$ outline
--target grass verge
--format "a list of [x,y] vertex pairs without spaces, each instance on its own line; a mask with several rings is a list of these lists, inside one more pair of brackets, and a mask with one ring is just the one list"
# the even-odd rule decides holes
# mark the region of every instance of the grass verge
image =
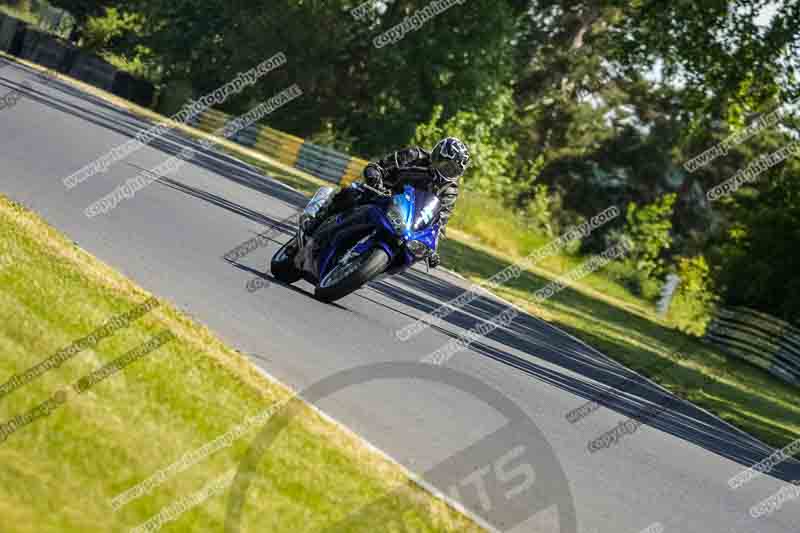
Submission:
[[[518,278],[494,291],[500,296],[577,337],[614,359],[650,378],[675,394],[705,409],[770,445],[780,448],[800,437],[800,405],[797,401],[797,389],[782,382],[770,374],[743,361],[727,357],[694,337],[675,329],[673,320],[658,317],[654,304],[634,295],[620,283],[601,271],[588,275],[538,306],[529,303],[535,291],[580,265],[586,259],[562,253],[542,259]],[[548,243],[547,239],[533,235],[521,241],[513,236],[506,217],[491,215],[501,212],[503,208],[487,206],[483,198],[475,198],[466,193],[460,199],[448,237],[442,244],[443,265],[476,283],[484,282],[531,251]],[[271,164],[267,158],[257,157],[227,146],[226,151],[259,168],[265,173],[310,196],[318,187],[331,183]]]
[[[112,513],[110,502],[114,497],[232,429],[246,418],[290,397],[290,390],[263,377],[246,359],[163,300],[159,306],[137,320],[0,399],[0,424],[23,414],[161,332],[170,331],[174,339],[81,394],[69,393],[67,401],[48,414],[16,430],[0,443],[0,506],[5,530],[20,533],[117,531],[138,526],[180,499],[196,493],[236,465],[258,430],[253,430],[187,470],[169,478],[151,492]],[[479,531],[479,527],[410,480],[401,468],[367,449],[357,437],[323,419],[306,405],[276,441],[259,466],[259,475],[250,490],[243,522],[243,531],[282,531],[321,530],[391,491],[393,497],[382,500],[380,524],[392,519],[416,531]],[[23,372],[152,296],[77,247],[32,213],[0,196],[0,352],[0,374],[6,379]],[[224,515],[226,498],[217,495],[179,516],[172,527],[182,531],[220,530]],[[374,532],[375,523],[357,529]]]
[[[529,303],[535,291],[580,265],[584,259],[568,255],[554,255],[539,262],[516,279],[497,289],[496,294],[566,331],[634,370],[650,378],[675,394],[715,414],[724,420],[775,447],[782,447],[800,437],[800,405],[797,401],[797,389],[780,381],[771,375],[740,360],[727,357],[694,337],[678,330],[669,321],[659,318],[652,303],[637,297],[619,283],[600,272],[589,275],[539,305]],[[442,244],[443,265],[476,283],[484,282],[534,249],[547,244],[547,240],[532,235],[520,249],[519,241],[509,242],[509,229],[493,215],[481,198],[474,201],[467,192],[460,200],[448,238]],[[313,177],[288,173],[261,160],[231,151],[269,175],[307,194],[328,183]],[[479,212],[481,216],[471,217],[471,211]]]
[[[636,303],[633,296],[618,297],[603,293],[603,287],[614,283],[598,273],[573,284],[539,305],[530,303],[533,293],[564,273],[551,263],[549,269],[538,265],[495,291],[500,296],[564,330],[618,361],[652,379],[675,394],[690,401],[773,446],[780,447],[800,437],[800,405],[797,401],[797,389],[783,383],[769,374],[742,361],[726,357],[698,340],[659,321],[647,302]],[[486,280],[516,260],[464,233],[451,232],[452,238],[443,242],[443,257],[446,265],[474,282]],[[564,268],[568,268],[575,258],[564,259]]]
[[[592,345],[614,359],[652,379],[676,394],[702,407],[769,444],[778,447],[800,438],[800,405],[797,401],[797,389],[783,383],[769,374],[742,361],[728,358],[660,319],[651,303],[635,296],[608,276],[598,273],[587,276],[539,306],[528,304],[533,292],[580,264],[581,258],[565,255],[555,255],[538,263],[517,279],[498,290],[498,294]],[[484,281],[518,259],[523,249],[540,246],[535,236],[523,241],[510,237],[505,216],[491,216],[504,211],[499,208],[487,212],[487,206],[472,200],[468,194],[460,198],[448,239],[443,244],[443,265],[476,282]],[[328,183],[277,161],[259,152],[185,125],[177,125],[178,129],[195,138],[212,138],[222,150],[254,165],[265,173],[307,194]],[[84,83],[60,76],[63,80],[140,116],[158,122],[166,122],[165,117]],[[0,53],[4,57],[41,70],[37,65]],[[649,369],[670,366],[672,371],[655,373]],[[675,363],[667,366],[667,359]]]

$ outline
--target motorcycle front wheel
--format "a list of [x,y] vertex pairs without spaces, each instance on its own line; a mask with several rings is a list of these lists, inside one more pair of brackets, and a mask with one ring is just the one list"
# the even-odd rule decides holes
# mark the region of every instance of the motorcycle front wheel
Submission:
[[273,276],[278,280],[284,283],[291,284],[299,280],[302,276],[302,272],[295,267],[294,262],[294,256],[297,252],[293,238],[287,242],[273,255],[270,266],[270,270]]
[[315,290],[315,297],[321,301],[331,303],[353,292],[385,271],[390,263],[390,256],[381,248],[377,248],[360,255],[345,263],[338,264],[320,281]]

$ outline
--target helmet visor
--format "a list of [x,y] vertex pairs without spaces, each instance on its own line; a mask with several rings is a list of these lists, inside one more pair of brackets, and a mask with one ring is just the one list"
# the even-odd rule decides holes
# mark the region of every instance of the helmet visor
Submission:
[[437,162],[432,166],[446,178],[451,179],[459,177],[463,172],[463,168],[461,164],[452,159],[443,159]]

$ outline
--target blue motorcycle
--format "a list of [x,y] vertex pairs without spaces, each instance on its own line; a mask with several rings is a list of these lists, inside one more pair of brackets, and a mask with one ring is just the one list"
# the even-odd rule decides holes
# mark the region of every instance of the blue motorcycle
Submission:
[[323,243],[317,243],[304,232],[305,221],[314,217],[333,194],[334,189],[327,187],[320,188],[305,208],[297,233],[273,255],[270,271],[277,280],[291,284],[303,278],[315,286],[315,298],[325,302],[333,302],[353,292],[382,274],[393,275],[404,271],[417,262],[427,260],[436,248],[440,222],[441,202],[435,194],[407,185],[397,194],[376,189],[361,183],[355,183],[350,186],[360,193],[370,195],[369,201],[344,213],[331,216],[320,224],[313,235],[333,235]]

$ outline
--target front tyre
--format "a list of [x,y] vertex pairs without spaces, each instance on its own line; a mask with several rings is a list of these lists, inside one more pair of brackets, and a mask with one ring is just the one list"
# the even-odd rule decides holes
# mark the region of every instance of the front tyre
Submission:
[[356,257],[346,263],[339,264],[322,279],[315,290],[315,297],[321,301],[328,303],[335,301],[353,292],[382,273],[386,271],[391,259],[387,252],[381,248],[377,248]]
[[302,277],[302,272],[295,267],[294,262],[294,257],[297,252],[295,244],[295,239],[291,239],[281,247],[273,256],[270,265],[270,271],[275,278],[283,283],[290,284],[294,283]]

